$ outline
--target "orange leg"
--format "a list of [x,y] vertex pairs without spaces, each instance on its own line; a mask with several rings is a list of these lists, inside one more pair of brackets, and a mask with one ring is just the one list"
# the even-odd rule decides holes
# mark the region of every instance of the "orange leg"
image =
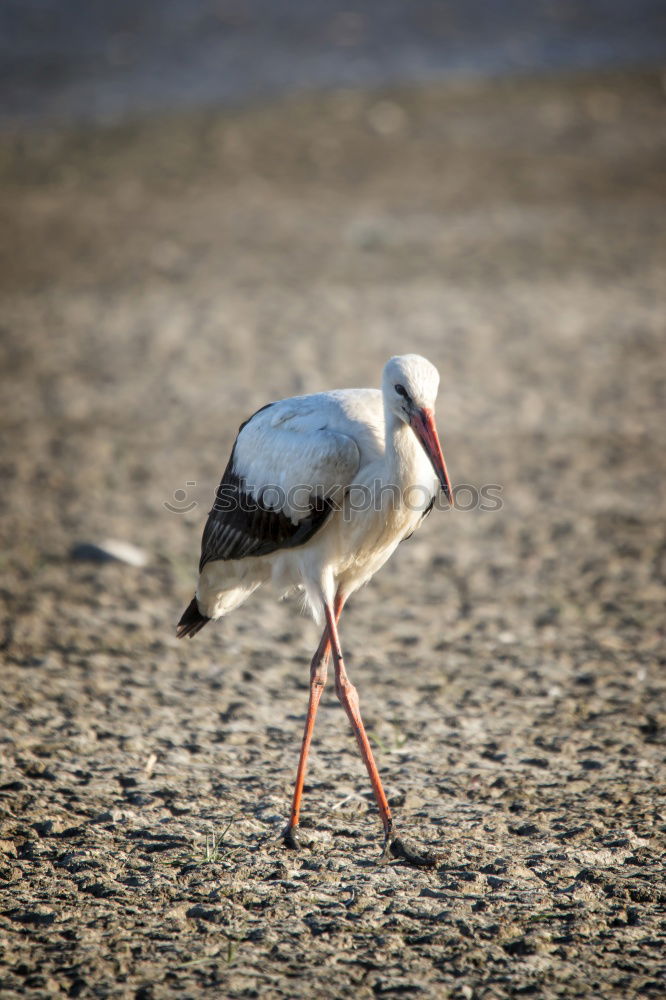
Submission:
[[327,604],[325,608],[329,637],[330,635],[336,675],[336,693],[347,714],[353,729],[359,748],[367,769],[380,812],[385,834],[385,848],[388,850],[393,828],[391,813],[362,720],[357,691],[347,676],[343,660],[337,629],[337,619],[339,615],[335,616]]
[[[307,768],[307,761],[318,707],[326,683],[331,644],[328,621],[318,647],[312,659],[310,671],[310,692],[308,709],[300,755],[289,823],[282,836],[287,846],[297,849],[300,847],[297,833],[299,822],[303,789]],[[335,599],[334,614],[336,622],[339,618],[344,602],[338,594]]]

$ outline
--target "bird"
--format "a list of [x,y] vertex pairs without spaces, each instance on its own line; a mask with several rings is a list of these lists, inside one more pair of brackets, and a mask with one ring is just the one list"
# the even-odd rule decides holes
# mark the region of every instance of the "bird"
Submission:
[[259,586],[270,581],[281,595],[300,591],[305,606],[324,630],[311,662],[309,700],[289,820],[281,836],[287,848],[300,849],[299,826],[303,790],[316,713],[326,683],[330,656],[334,660],[336,693],[347,715],[366,766],[383,825],[385,857],[402,857],[415,864],[431,865],[433,856],[413,850],[397,831],[361,715],[358,694],[346,671],[337,625],[345,602],[385,564],[400,542],[411,536],[442,493],[452,507],[453,492],[436,427],[434,411],[439,382],[438,369],[418,353],[391,357],[383,367],[381,388],[350,388],[292,397],[266,404],[241,424],[204,529],[196,593],[177,624],[177,638],[194,637],[210,620],[218,620],[242,605]]

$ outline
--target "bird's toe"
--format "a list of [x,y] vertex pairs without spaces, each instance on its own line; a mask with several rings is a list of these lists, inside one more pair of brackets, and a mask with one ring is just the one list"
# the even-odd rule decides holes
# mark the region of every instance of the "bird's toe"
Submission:
[[282,839],[285,846],[292,850],[301,850],[303,846],[299,836],[298,827],[292,826],[287,826],[282,834]]

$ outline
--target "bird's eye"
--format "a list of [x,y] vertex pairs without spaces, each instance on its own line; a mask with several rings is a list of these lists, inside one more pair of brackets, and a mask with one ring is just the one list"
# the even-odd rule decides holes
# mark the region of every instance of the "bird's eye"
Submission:
[[396,392],[401,396],[407,399],[409,398],[406,390],[402,384],[396,384],[394,387]]

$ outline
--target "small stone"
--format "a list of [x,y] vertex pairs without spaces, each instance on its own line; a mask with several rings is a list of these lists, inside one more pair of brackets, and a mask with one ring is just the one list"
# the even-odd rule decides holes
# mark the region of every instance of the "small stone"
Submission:
[[81,541],[74,544],[70,551],[70,558],[77,561],[100,562],[120,562],[139,568],[145,566],[148,560],[145,552],[133,544],[120,540],[109,539],[99,543]]
[[15,909],[10,911],[6,911],[6,915],[11,920],[17,923],[41,927],[50,926],[56,920],[56,913],[43,909],[29,909]]
[[505,952],[512,956],[527,956],[535,954],[536,950],[535,944],[524,938],[519,938],[506,942],[503,946]]
[[519,826],[509,827],[509,831],[514,834],[521,837],[530,836],[540,833],[540,829],[536,824],[530,823],[525,823]]
[[193,918],[203,920],[207,922],[216,923],[221,921],[222,916],[220,912],[211,908],[207,908],[200,904],[196,904],[186,911],[186,916],[189,918]]

